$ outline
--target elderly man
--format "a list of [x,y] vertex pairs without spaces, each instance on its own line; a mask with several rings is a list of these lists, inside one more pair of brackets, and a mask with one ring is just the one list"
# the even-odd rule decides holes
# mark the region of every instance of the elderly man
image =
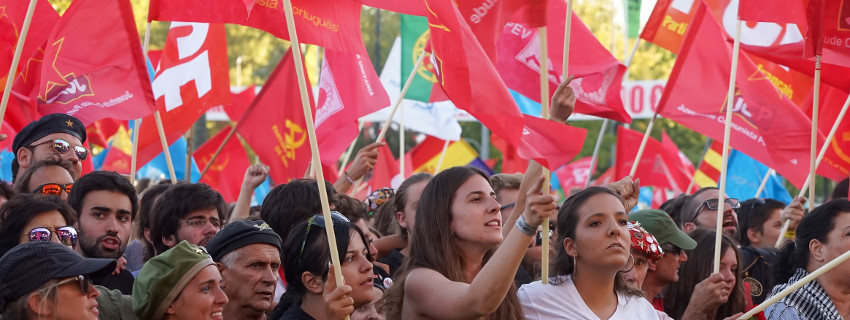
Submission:
[[280,253],[282,242],[281,238],[263,220],[251,221],[242,220],[230,223],[212,238],[206,247],[217,266],[225,283],[224,291],[230,302],[224,307],[223,318],[227,320],[238,319],[255,319],[260,320],[266,318],[265,312],[270,310],[273,306],[275,287],[277,280],[277,271],[281,266]]
[[74,180],[80,177],[82,169],[82,161],[88,157],[89,150],[82,146],[86,139],[85,127],[79,119],[60,113],[44,115],[38,120],[27,125],[16,134],[13,141],[12,149],[16,156],[12,164],[12,175],[17,181],[19,169],[26,169],[37,161],[47,158],[53,155],[57,155],[63,160],[71,163],[70,173]]

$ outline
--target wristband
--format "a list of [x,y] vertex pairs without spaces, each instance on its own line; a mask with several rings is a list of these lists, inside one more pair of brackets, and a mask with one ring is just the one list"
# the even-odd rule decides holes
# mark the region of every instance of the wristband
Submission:
[[532,236],[536,233],[537,229],[537,228],[530,225],[524,219],[521,214],[517,219],[515,224],[523,234],[530,236]]
[[350,178],[348,171],[344,171],[346,181],[353,185],[356,183]]

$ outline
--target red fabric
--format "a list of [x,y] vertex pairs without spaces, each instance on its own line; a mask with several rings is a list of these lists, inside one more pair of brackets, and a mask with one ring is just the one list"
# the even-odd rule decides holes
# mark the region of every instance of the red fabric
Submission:
[[522,115],[492,63],[488,58],[460,13],[450,0],[425,0],[429,10],[428,20],[431,37],[432,56],[436,61],[435,65],[441,85],[456,106],[467,111],[489,129],[513,145],[519,145],[523,122]]
[[86,128],[87,136],[87,141],[91,144],[100,146],[105,148],[109,146],[108,139],[114,135],[119,129],[122,126],[126,127],[126,121],[121,121],[109,118],[105,119],[102,119],[93,123]]
[[[19,36],[28,7],[30,1],[10,0],[0,0],[0,46],[4,50],[0,50],[0,83],[5,85]],[[16,73],[20,73],[26,65],[30,57],[42,46],[49,36],[53,27],[59,20],[59,16],[47,0],[38,0],[36,5],[26,39],[24,43]],[[16,125],[16,131],[23,127]]]
[[584,189],[590,169],[591,157],[586,157],[574,161],[566,165],[561,167],[554,171],[561,185],[562,190],[564,191],[565,195],[569,195],[578,190]]
[[[229,104],[231,94],[229,84],[228,66],[224,25],[220,24],[200,24],[172,23],[163,51],[152,86],[169,146],[186,133],[200,116],[213,106]],[[152,114],[141,121],[137,165],[140,168],[163,151],[156,125],[155,119]]]
[[663,188],[659,188],[657,187],[653,189],[652,197],[652,201],[650,206],[651,208],[658,209],[661,205],[662,204],[668,200],[667,194]]
[[[677,151],[666,148],[657,139],[648,139],[633,178],[640,179],[642,186],[652,186],[669,189],[679,192],[683,192],[690,182],[690,177],[679,173],[683,170]],[[619,126],[617,133],[617,149],[615,167],[615,178],[621,178],[629,175],[643,137],[644,133],[632,130]]]
[[[270,166],[270,177],[277,184],[287,183],[292,179],[302,178],[308,170],[311,159],[311,153],[294,62],[290,50],[283,57],[271,74],[257,97],[237,125],[237,130],[260,158],[262,162]],[[308,89],[309,101],[314,101],[312,95]],[[307,78],[306,69],[303,76]],[[308,84],[310,79],[305,79]]]
[[578,128],[532,116],[524,115],[525,121],[521,142],[517,151],[520,156],[525,159],[534,160],[550,170],[555,170],[573,159],[581,150],[583,146],[587,132],[586,129]]
[[850,37],[850,3],[843,1],[809,0],[807,9],[808,17],[808,33],[806,39],[806,56],[812,56],[815,54],[822,54],[824,63],[846,67],[850,67],[850,49],[846,40]]
[[[673,0],[658,0],[641,33],[640,38],[657,45],[665,49],[677,54],[684,38],[685,32],[690,24],[694,10],[690,9],[686,12],[681,11],[671,7]],[[694,3],[700,3],[694,0]]]
[[[209,185],[222,194],[226,202],[235,202],[238,198],[244,176],[238,173],[244,172],[251,165],[247,154],[241,143],[237,137],[233,136],[224,147],[214,162],[205,174],[199,181]],[[231,130],[230,126],[223,129],[217,134],[195,150],[193,157],[199,168],[205,168],[214,155],[216,150],[220,147]]]
[[668,151],[677,155],[679,159],[679,164],[673,167],[674,172],[677,177],[677,179],[681,179],[689,181],[693,179],[693,176],[695,172],[695,168],[694,166],[687,156],[683,153],[666,133],[667,132],[662,131],[662,136],[661,145]]
[[156,66],[158,66],[163,54],[163,50],[150,50],[147,52],[147,56],[152,66],[156,69]]
[[[818,167],[817,173],[832,180],[839,181],[847,177],[850,172],[850,119],[845,115],[844,119],[839,119],[838,114],[848,96],[846,92],[822,83],[821,87],[818,130],[823,134],[828,134],[836,121],[840,121],[837,131],[826,152],[823,160]],[[804,109],[808,116],[811,117],[812,101],[811,96]],[[818,153],[823,144],[819,142],[818,147]]]
[[426,138],[410,150],[406,155],[410,155],[410,161],[406,161],[406,166],[409,162],[411,168],[415,169],[420,167],[441,153],[445,141],[433,136],[426,136]]
[[389,98],[373,68],[365,49],[357,54],[342,52],[331,49],[325,49],[319,86],[319,97],[314,119],[316,126],[316,132],[322,163],[326,165],[335,165],[342,154],[359,134],[357,119],[390,105]]
[[[731,145],[769,167],[773,168],[796,186],[801,186],[808,172],[808,156],[811,122],[790,100],[779,94],[770,81],[745,54],[740,54],[737,72],[733,124],[731,132]],[[701,4],[697,12],[679,55],[658,107],[659,114],[716,140],[723,140],[726,101],[732,52],[719,25]]]
[[256,90],[254,85],[250,85],[239,93],[232,94],[231,103],[223,106],[224,110],[230,119],[235,121],[241,119],[253,101],[256,96]]
[[369,187],[366,194],[368,194],[372,191],[384,188],[392,188],[392,181],[400,172],[398,163],[395,159],[391,150],[385,145],[378,147],[379,155],[373,171],[371,180],[368,183]]
[[745,21],[755,21],[785,23],[796,23],[801,30],[805,30],[806,23],[805,8],[806,4],[801,0],[739,0],[738,9],[738,18]]
[[[75,116],[87,125],[102,118],[131,119],[139,118],[151,113],[154,107],[146,66],[129,2],[117,0],[81,0],[73,3],[55,25],[47,40],[41,62],[31,58],[28,66],[17,80],[14,89],[29,106],[37,106],[39,114],[64,113]],[[37,73],[39,77],[30,77]]]
[[[620,95],[622,79],[626,69],[595,37],[574,13],[572,18],[569,68],[570,74],[577,76],[570,84],[576,94],[577,100],[574,112],[613,119],[617,121],[631,123],[631,118],[625,109]],[[508,87],[540,103],[540,63],[539,38],[536,29],[530,25],[511,22],[503,28],[499,42],[499,56],[497,68]],[[563,79],[562,72],[566,5],[561,1],[551,1],[547,9],[548,17],[549,95],[549,100]]]
[[131,161],[131,156],[121,150],[117,148],[109,148],[107,154],[103,164],[100,169],[106,171],[114,171],[123,174],[129,175],[131,170],[130,171]]
[[[470,29],[475,35],[490,60],[495,62],[497,53],[497,42],[504,26],[515,13],[522,8],[529,8],[516,16],[523,23],[529,24],[533,27],[545,26],[545,12],[547,0],[505,0],[493,1],[471,0],[455,0],[458,10],[467,23]],[[551,2],[563,3],[561,0]]]
[[[282,0],[257,1],[249,12],[243,0],[217,0],[213,1],[195,0],[174,1],[170,0],[151,0],[148,20],[171,21],[187,21],[217,23],[234,23],[264,30],[281,39],[289,40]],[[327,48],[356,53],[362,45],[360,26],[361,4],[352,0],[292,0],[293,15],[299,42],[317,45]]]
[[363,5],[404,14],[422,16],[427,15],[427,9],[423,2],[419,1],[410,1],[388,0],[355,0]]
[[518,154],[517,147],[511,145],[504,139],[496,135],[491,135],[491,142],[502,154],[502,163],[501,172],[506,173],[521,173],[525,172],[528,166],[528,160],[521,158]]

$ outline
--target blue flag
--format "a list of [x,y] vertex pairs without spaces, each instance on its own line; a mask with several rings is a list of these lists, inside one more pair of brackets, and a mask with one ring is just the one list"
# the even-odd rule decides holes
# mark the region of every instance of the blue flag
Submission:
[[[762,181],[769,170],[767,166],[736,150],[732,150],[729,157],[727,172],[727,177],[726,192],[729,197],[736,198],[743,201],[754,197]],[[769,179],[764,189],[759,198],[770,198],[778,200],[788,204],[791,202],[792,198],[784,186],[784,179],[774,172]]]
[[[150,178],[154,180],[170,178],[167,164],[164,153],[160,153],[157,157],[138,170],[137,174],[137,178]],[[187,144],[184,138],[182,136],[169,147],[174,166],[175,174],[178,180],[185,180],[185,169]],[[192,159],[191,168],[191,183],[197,183],[200,177],[200,171],[194,159]]]

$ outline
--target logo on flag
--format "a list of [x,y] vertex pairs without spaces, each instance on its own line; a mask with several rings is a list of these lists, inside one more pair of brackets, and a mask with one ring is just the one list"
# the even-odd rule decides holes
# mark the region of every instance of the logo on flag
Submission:
[[288,131],[282,136],[277,124],[271,126],[271,128],[278,142],[274,149],[276,153],[285,167],[289,168],[289,160],[296,160],[296,150],[300,148],[305,142],[306,134],[302,128],[296,123],[287,118],[285,121],[285,127]]
[[331,70],[328,66],[327,59],[323,59],[321,73],[319,88],[320,86],[320,93],[318,105],[316,112],[315,128],[321,127],[321,124],[331,116],[341,111],[344,107],[340,94],[335,83],[334,76]]
[[179,34],[186,31],[186,27],[192,30],[187,36],[178,37],[176,42],[177,46],[178,60],[171,66],[163,66],[161,59],[160,71],[152,83],[152,88],[156,100],[163,96],[166,111],[170,111],[182,105],[183,101],[181,97],[182,88],[190,82],[194,83],[197,98],[201,98],[207,95],[212,89],[212,77],[210,66],[209,50],[204,47],[209,29],[209,24],[201,23],[172,22],[171,31]]

